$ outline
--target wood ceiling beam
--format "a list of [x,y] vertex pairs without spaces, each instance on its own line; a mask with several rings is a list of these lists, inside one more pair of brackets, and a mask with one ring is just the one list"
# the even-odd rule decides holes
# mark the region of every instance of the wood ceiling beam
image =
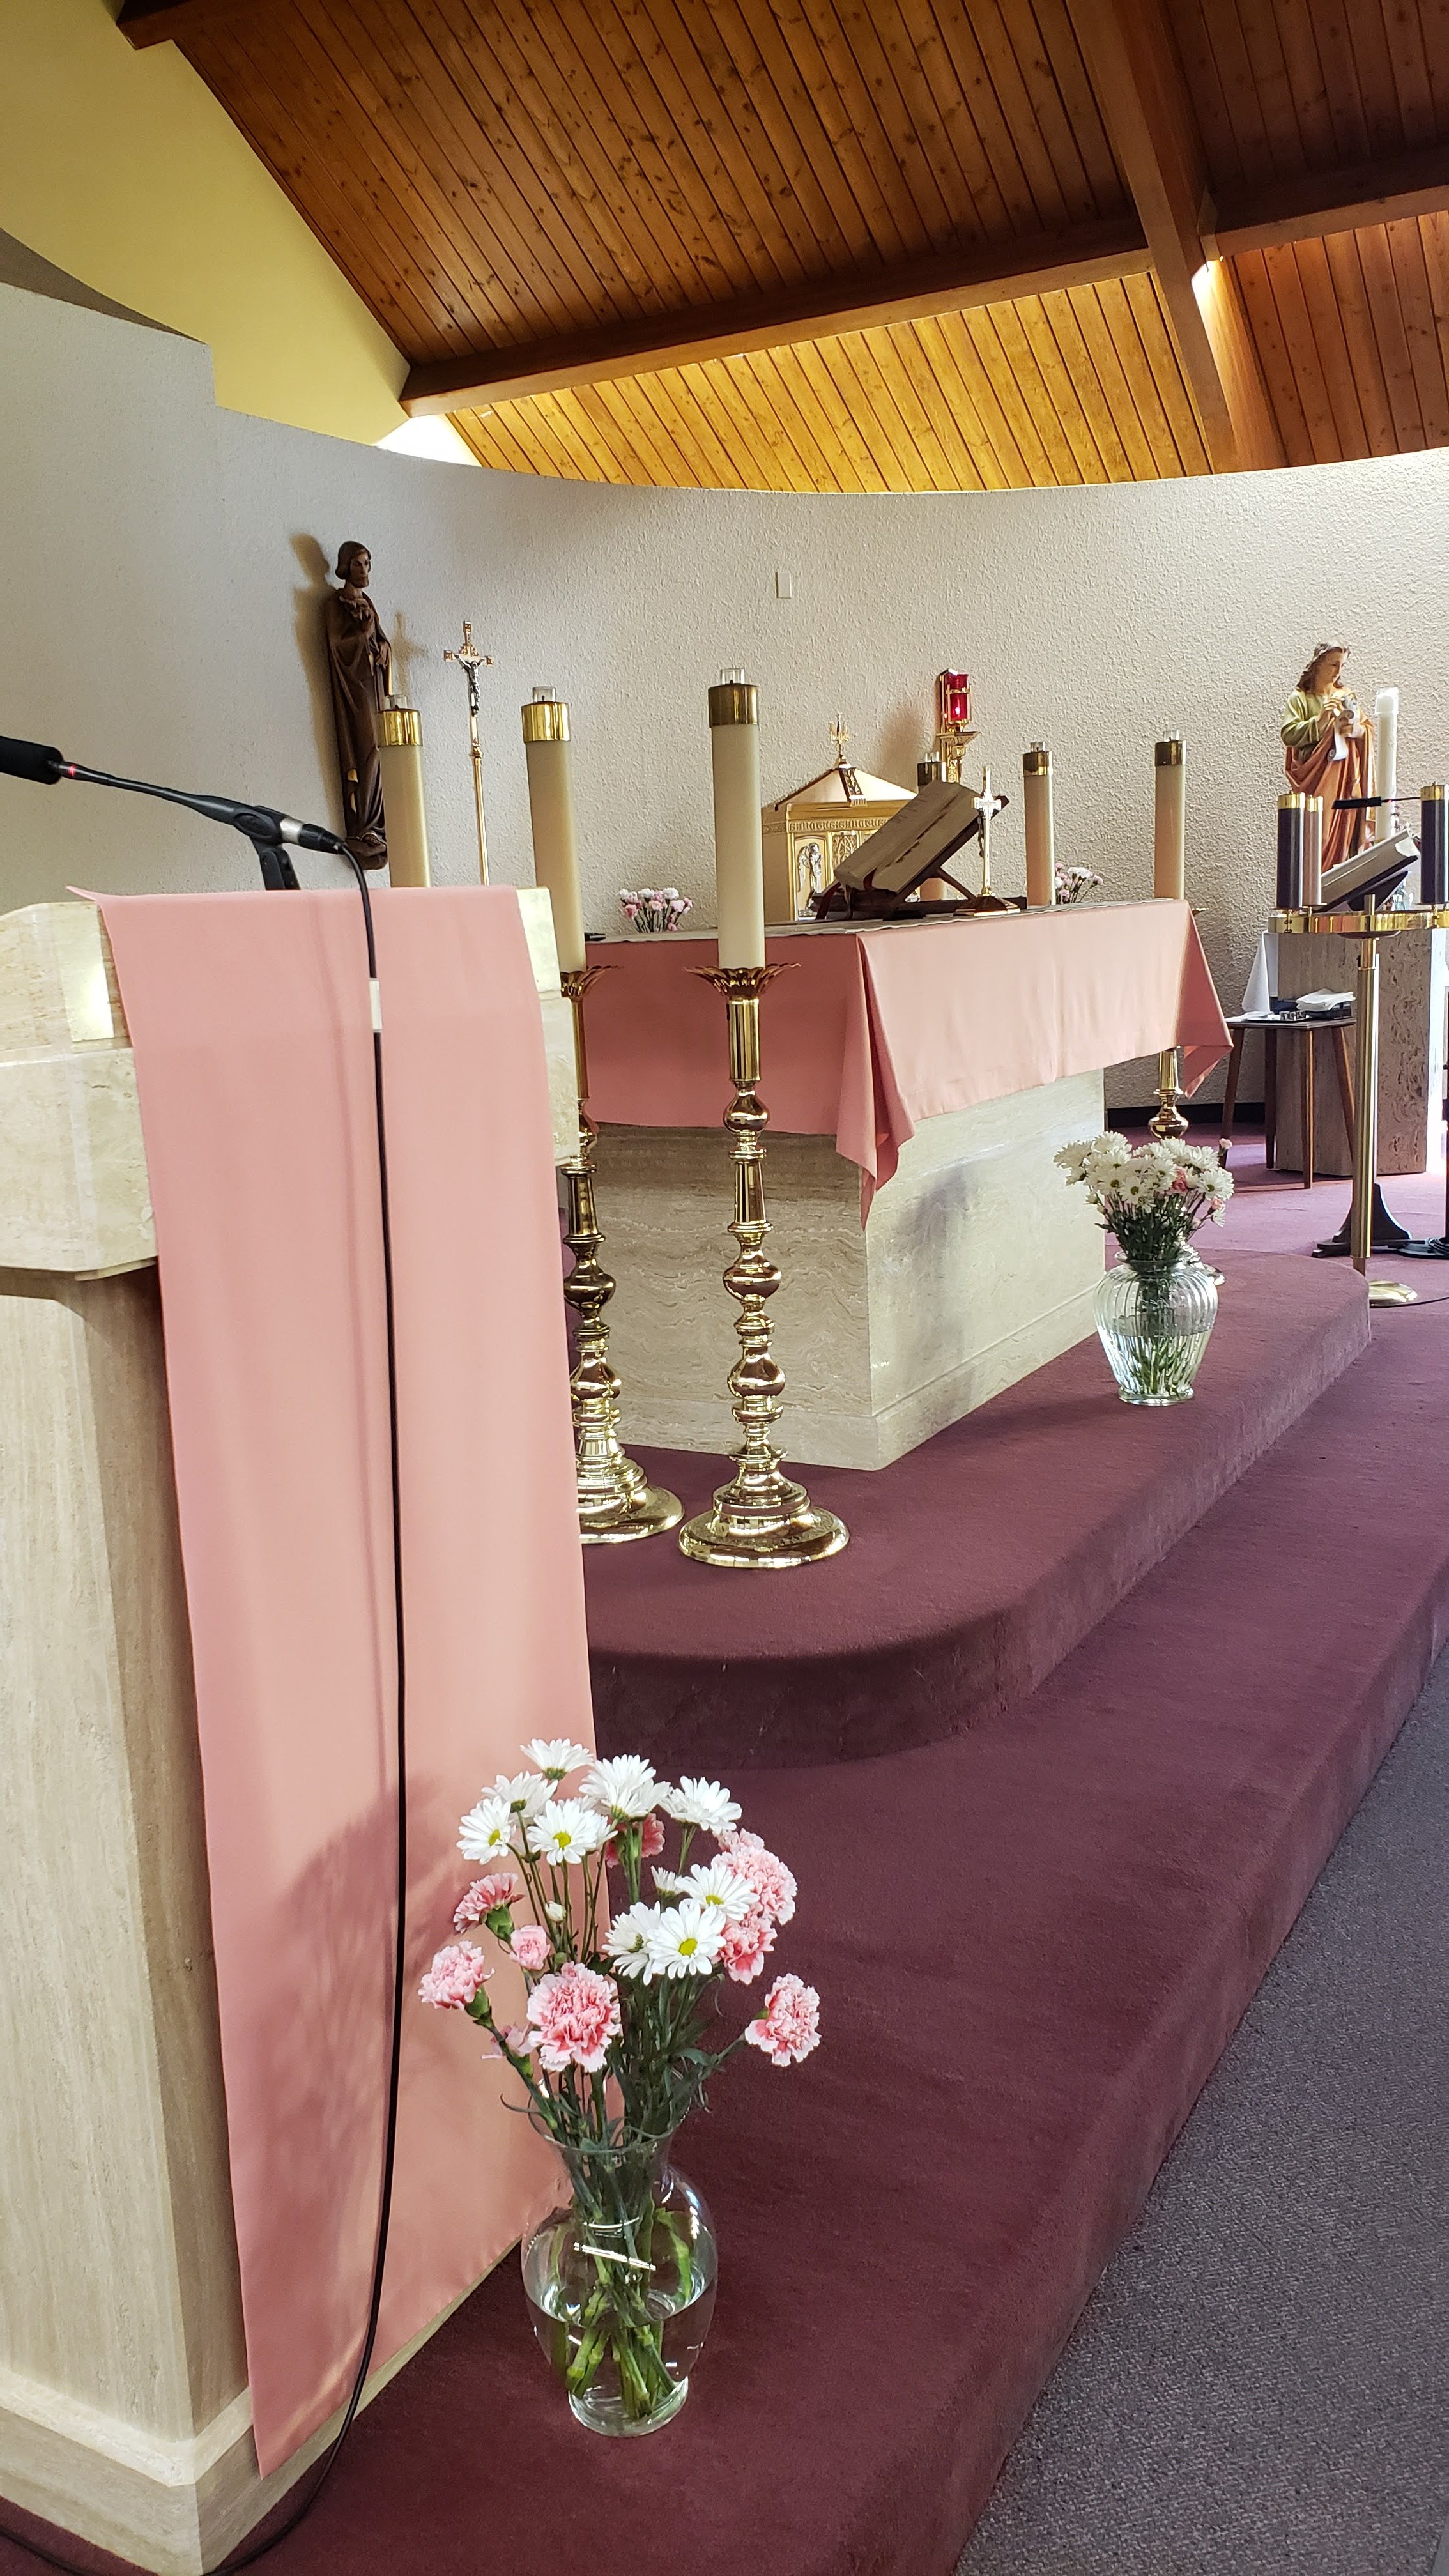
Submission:
[[1149,266],[1148,248],[1140,227],[1131,217],[1075,227],[1069,236],[1037,236],[966,246],[871,273],[806,282],[790,292],[735,298],[726,304],[633,318],[618,325],[414,367],[400,397],[411,413],[469,408],[849,333],[1120,276]]
[[1279,465],[1286,460],[1232,272],[1210,264],[1202,230],[1208,180],[1203,148],[1182,69],[1159,0],[1069,0],[1070,13],[1112,145],[1136,204],[1188,385],[1202,422],[1210,462],[1218,472]]
[[116,24],[137,50],[169,41],[183,42],[187,36],[199,34],[220,24],[254,14],[266,0],[126,0]]
[[1396,156],[1381,156],[1372,162],[1304,173],[1219,193],[1212,231],[1204,236],[1209,252],[1221,257],[1449,210],[1449,145],[1441,144]]

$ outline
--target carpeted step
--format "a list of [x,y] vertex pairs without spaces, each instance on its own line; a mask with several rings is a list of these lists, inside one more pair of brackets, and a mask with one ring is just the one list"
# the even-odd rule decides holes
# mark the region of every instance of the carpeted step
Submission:
[[[671,1538],[585,1551],[596,1728],[602,1750],[642,1750],[665,1772],[778,1767],[855,1759],[939,1741],[1023,1700],[1367,1347],[1370,1330],[1363,1284],[1347,1264],[1310,1264],[1283,1254],[1234,1264],[1193,1401],[1163,1410],[1122,1405],[1094,1336],[883,1471],[809,1470],[811,1498],[843,1516],[855,1542],[837,1559],[776,1575],[715,1569],[684,1559]],[[723,1463],[691,1452],[639,1450],[651,1478],[678,1491],[690,1512],[706,1507]]]

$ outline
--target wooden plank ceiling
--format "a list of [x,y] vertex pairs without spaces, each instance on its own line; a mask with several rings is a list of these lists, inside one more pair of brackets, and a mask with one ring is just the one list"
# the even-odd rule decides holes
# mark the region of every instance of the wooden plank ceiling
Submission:
[[1446,0],[511,0],[126,0],[120,23],[136,44],[177,41],[411,363],[410,405],[450,411],[482,462],[518,470],[614,482],[835,491],[965,489],[1125,480],[1385,453],[1449,442],[1449,11]]

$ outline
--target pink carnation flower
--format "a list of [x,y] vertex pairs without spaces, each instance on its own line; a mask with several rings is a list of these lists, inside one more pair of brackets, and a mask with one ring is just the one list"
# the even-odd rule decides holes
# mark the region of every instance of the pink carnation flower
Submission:
[[453,1921],[455,1930],[462,1931],[482,1922],[490,1911],[510,1904],[521,1891],[521,1882],[510,1872],[486,1874],[471,1885],[455,1910]]
[[546,1967],[551,1947],[548,1934],[538,1925],[530,1923],[518,1927],[513,1933],[510,1944],[512,1956],[523,1969],[536,1972]]
[[550,2072],[561,2072],[572,2064],[587,2072],[601,2072],[609,2044],[623,2031],[618,1992],[614,1980],[570,1960],[561,1970],[542,1977],[530,1996],[528,2047],[537,2053],[541,2065]]
[[470,1944],[454,1944],[440,1949],[419,1985],[420,2000],[441,2009],[467,2009],[489,1975],[482,1954]]
[[733,1981],[745,1983],[753,1981],[761,1971],[766,1957],[775,1942],[775,1927],[763,1911],[755,1910],[738,1922],[728,1925],[721,1943],[719,1957]]
[[[652,1812],[642,1820],[640,1850],[641,1860],[651,1860],[663,1852],[665,1841],[664,1823],[657,1813]],[[606,1857],[612,1865],[620,1865],[619,1839],[617,1834],[611,1837],[606,1847]]]
[[750,1831],[737,1828],[717,1837],[732,1867],[753,1889],[759,1908],[778,1924],[788,1924],[794,1916],[797,1883],[789,1868],[767,1849],[760,1836]]
[[763,2050],[776,2066],[783,2067],[802,2061],[818,2044],[818,1993],[791,1973],[776,1980],[767,1997],[763,2014],[747,2025],[744,2035],[748,2043]]

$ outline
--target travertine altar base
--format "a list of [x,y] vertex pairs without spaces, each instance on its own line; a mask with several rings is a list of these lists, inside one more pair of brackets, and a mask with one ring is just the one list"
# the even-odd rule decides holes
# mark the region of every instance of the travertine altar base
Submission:
[[[1436,1155],[1442,1120],[1446,986],[1446,933],[1425,927],[1400,930],[1378,941],[1380,991],[1378,1169],[1382,1176],[1422,1172]],[[1317,990],[1353,991],[1360,943],[1348,934],[1279,933],[1277,991],[1284,997]],[[1329,1037],[1315,1041],[1315,1169],[1325,1176],[1349,1176],[1352,1168]],[[1302,1170],[1303,1143],[1294,1040],[1280,1047],[1277,1165],[1290,1172]]]
[[[1103,1237],[1079,1190],[1071,1190],[1051,1160],[1060,1144],[1099,1132],[1104,1121],[1102,1075],[1088,1074],[926,1122],[902,1151],[898,1173],[875,1198],[865,1230],[860,1225],[859,1174],[827,1138],[769,1134],[766,1185],[772,1242],[785,1282],[772,1304],[776,1353],[786,1374],[785,1454],[799,1463],[881,1468],[1090,1333],[1090,1297],[1103,1269]],[[730,1300],[719,1281],[730,1251],[731,1165],[724,1131],[604,1127],[598,1140],[599,1208],[618,1291],[611,1309],[611,1356],[625,1386],[623,1427],[630,1440],[723,1453],[738,1442],[724,1383],[736,1353]]]

